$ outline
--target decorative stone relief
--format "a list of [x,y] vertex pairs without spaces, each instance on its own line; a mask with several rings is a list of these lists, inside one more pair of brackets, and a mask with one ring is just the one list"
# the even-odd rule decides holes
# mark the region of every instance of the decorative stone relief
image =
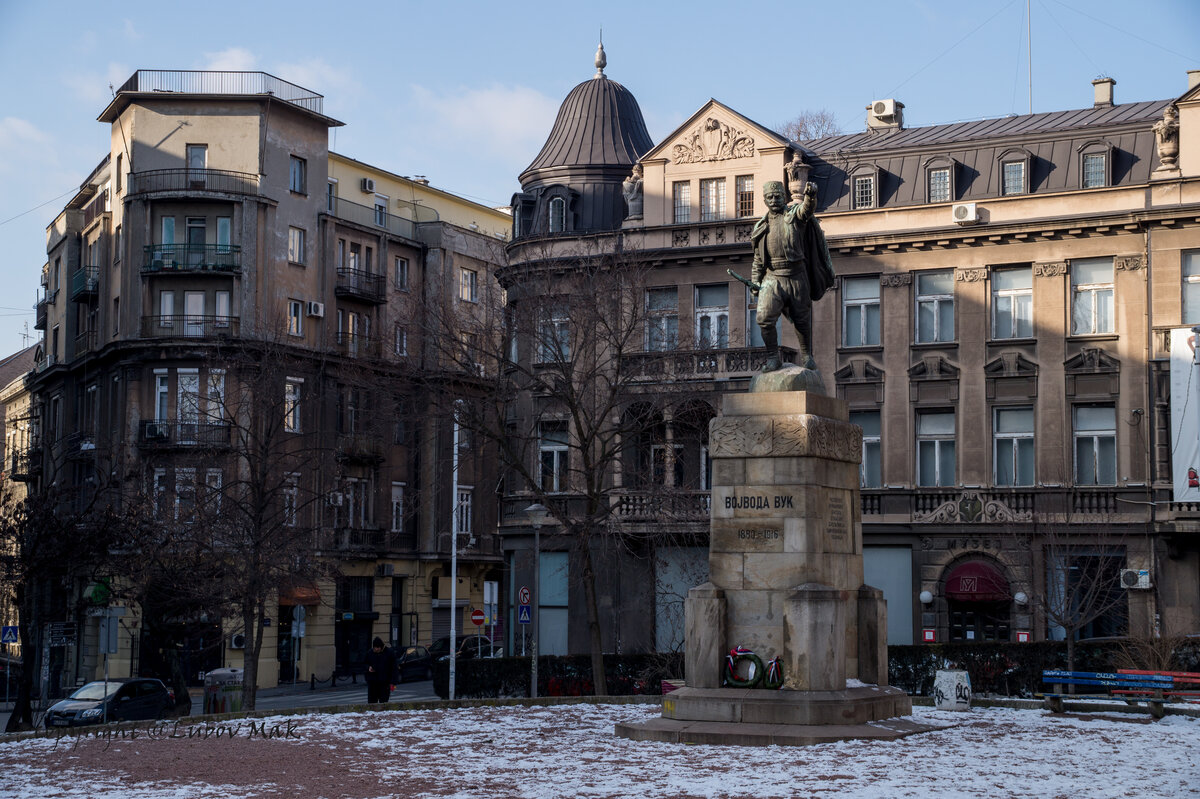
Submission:
[[710,428],[710,451],[714,457],[762,457],[815,456],[843,462],[859,463],[861,459],[862,431],[858,426],[822,417],[804,414],[769,416],[719,417],[712,422]]
[[1134,271],[1142,269],[1145,264],[1143,255],[1117,256],[1114,260],[1114,266],[1116,270],[1123,271]]
[[1032,522],[1032,511],[1015,511],[999,499],[982,497],[979,491],[964,491],[958,498],[946,501],[928,513],[914,513],[913,522],[926,523],[983,523],[1006,522]]
[[964,269],[959,269],[955,271],[955,281],[962,282],[970,283],[981,282],[985,280],[988,271],[984,268],[966,268]]
[[690,238],[690,232],[687,230],[676,230],[673,234],[672,246],[679,247],[684,247],[689,246]]
[[722,244],[725,242],[725,228],[723,226],[715,228],[701,228],[699,231],[699,245]]
[[912,278],[911,273],[899,273],[885,274],[881,275],[880,280],[881,285],[885,287],[899,287],[911,285]]
[[713,117],[709,117],[685,136],[682,142],[674,145],[673,152],[675,163],[694,163],[726,160],[753,156],[755,152],[755,140],[745,131],[734,128]]
[[1055,261],[1051,262],[1033,263],[1033,275],[1036,277],[1051,277],[1064,275],[1067,270],[1067,261]]
[[752,225],[739,225],[735,227],[735,242],[742,243],[750,241],[752,230]]

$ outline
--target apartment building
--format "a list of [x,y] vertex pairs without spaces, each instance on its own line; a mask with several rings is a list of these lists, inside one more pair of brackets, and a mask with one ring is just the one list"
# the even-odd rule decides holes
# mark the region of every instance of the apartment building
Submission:
[[[323,114],[323,96],[267,74],[138,70],[98,117],[111,128],[111,147],[47,230],[47,254],[35,326],[43,332],[36,367],[25,379],[34,430],[6,477],[88,509],[99,491],[124,504],[142,502],[164,526],[198,524],[246,485],[253,447],[265,453],[285,527],[325,566],[317,577],[283,581],[269,603],[258,685],[354,672],[375,635],[398,644],[425,643],[448,631],[453,613],[461,630],[501,566],[488,478],[495,471],[482,448],[459,447],[447,398],[470,387],[440,368],[428,347],[427,302],[456,302],[468,313],[499,301],[491,276],[502,258],[508,215],[327,150],[330,129],[344,124]],[[240,666],[247,635],[240,618],[184,615],[150,633],[140,607],[130,605],[121,619],[120,650],[109,658],[110,674],[151,670],[156,652],[168,643],[180,648],[189,681],[216,666]],[[88,584],[78,578],[54,609],[55,617],[77,622],[77,640],[49,650],[65,684],[95,676],[101,661]],[[450,554],[458,540],[457,603],[450,603]]]

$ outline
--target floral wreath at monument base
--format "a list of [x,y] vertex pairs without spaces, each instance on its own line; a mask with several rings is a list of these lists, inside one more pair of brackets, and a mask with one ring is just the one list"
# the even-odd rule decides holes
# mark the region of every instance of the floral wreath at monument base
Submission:
[[[752,650],[739,646],[732,648],[726,658],[724,684],[728,686],[748,688],[762,687],[767,689],[776,690],[782,687],[784,679],[782,665],[779,657],[775,657],[764,666],[763,661]],[[749,661],[750,665],[745,678],[738,673],[738,665],[742,660]]]

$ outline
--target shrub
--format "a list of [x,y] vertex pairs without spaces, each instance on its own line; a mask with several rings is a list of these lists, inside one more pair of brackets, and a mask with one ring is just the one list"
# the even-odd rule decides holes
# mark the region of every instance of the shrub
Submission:
[[[531,664],[529,657],[459,659],[456,664],[456,698],[507,698],[528,696]],[[683,676],[683,654],[634,654],[630,655],[605,655],[605,669],[610,695],[656,695],[661,693],[661,680]],[[573,655],[569,656],[540,656],[538,660],[539,696],[575,696],[590,695],[594,692],[589,655]],[[434,663],[433,688],[440,697],[447,698],[449,694],[449,660]]]

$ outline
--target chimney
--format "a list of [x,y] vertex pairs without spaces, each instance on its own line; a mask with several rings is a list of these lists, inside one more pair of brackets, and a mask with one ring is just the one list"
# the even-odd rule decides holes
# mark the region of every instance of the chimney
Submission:
[[1200,70],[1188,70],[1188,91],[1194,88],[1198,85],[1200,85]]
[[1094,107],[1112,107],[1114,104],[1114,95],[1113,88],[1116,82],[1113,78],[1103,77],[1092,81],[1094,89]]

